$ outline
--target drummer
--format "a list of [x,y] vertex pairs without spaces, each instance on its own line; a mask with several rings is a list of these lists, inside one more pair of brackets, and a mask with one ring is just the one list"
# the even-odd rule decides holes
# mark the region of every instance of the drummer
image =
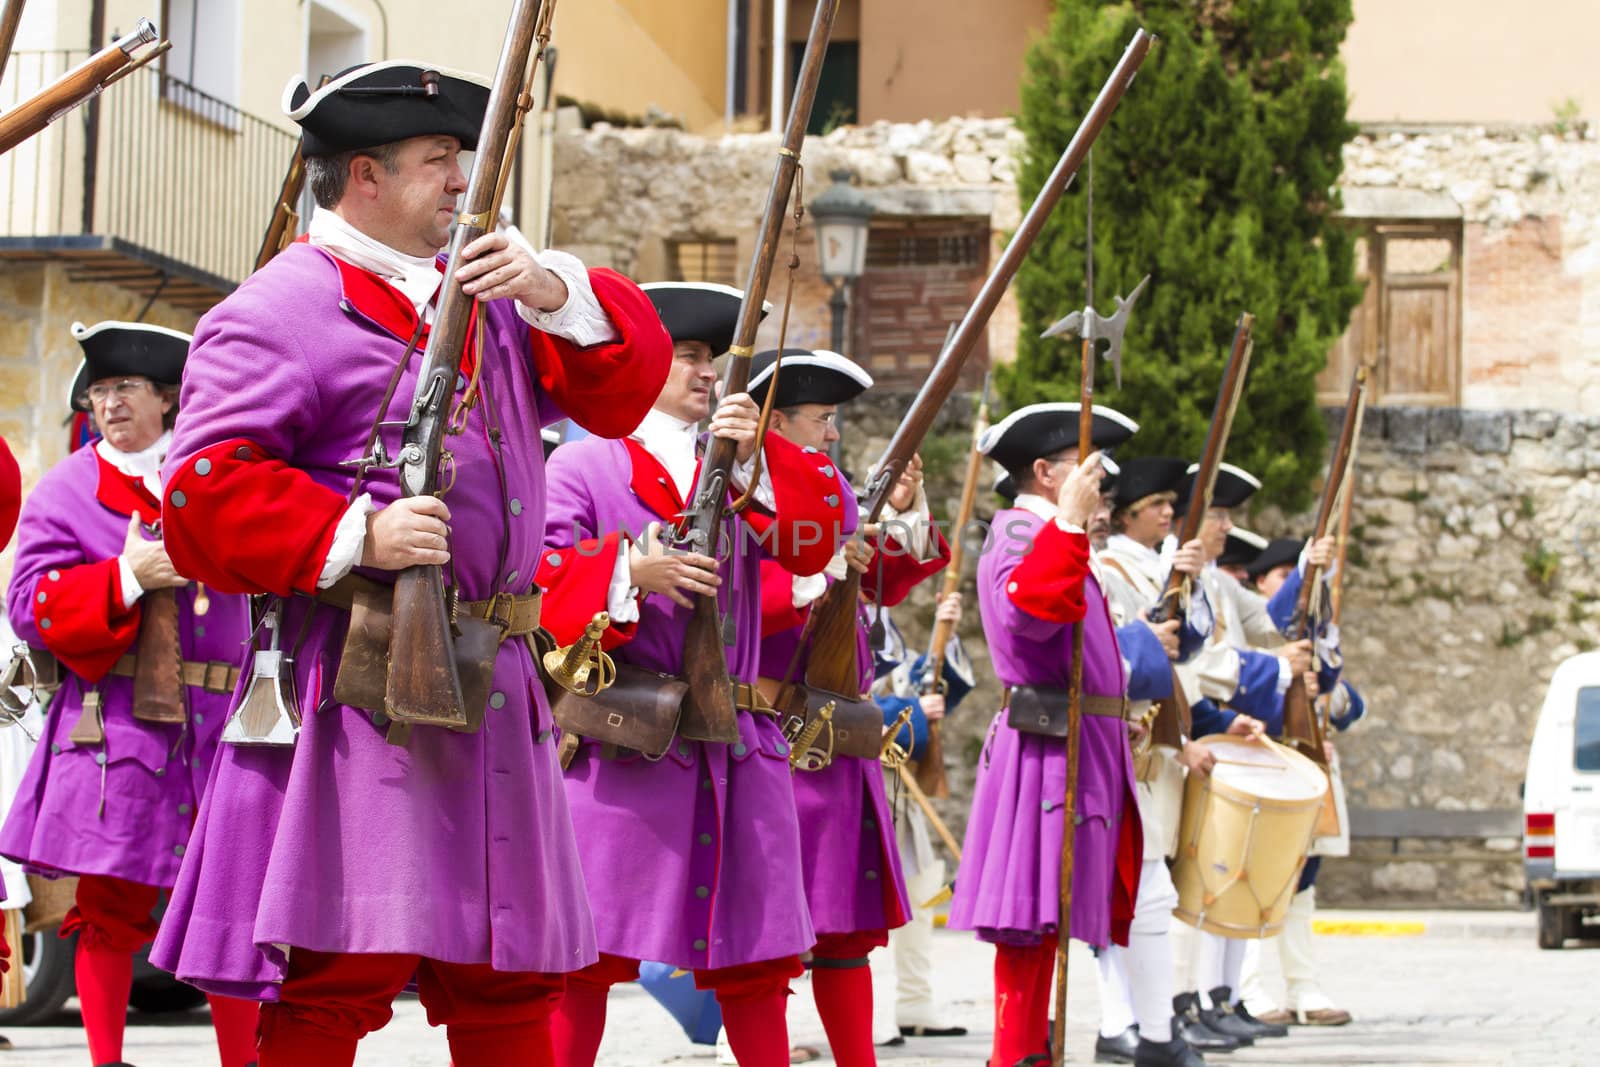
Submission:
[[[1207,748],[1187,741],[1188,724],[1173,697],[1174,672],[1171,663],[1192,657],[1212,631],[1212,616],[1203,591],[1197,586],[1182,613],[1159,625],[1149,624],[1147,615],[1162,599],[1170,567],[1193,578],[1201,572],[1205,553],[1198,538],[1164,556],[1160,549],[1172,530],[1173,504],[1187,472],[1185,460],[1143,456],[1123,463],[1089,528],[1096,574],[1102,582],[1117,630],[1119,645],[1129,666],[1129,717],[1147,736],[1135,741],[1138,805],[1144,829],[1144,848],[1138,897],[1128,947],[1111,945],[1098,954],[1102,1019],[1095,1057],[1102,1062],[1136,1062],[1140,1036],[1164,1042],[1176,1037],[1192,1051],[1164,1062],[1204,1063],[1197,1051],[1230,1051],[1240,1046],[1237,1039],[1174,1018],[1170,916],[1178,898],[1165,862],[1176,841],[1186,770],[1208,774],[1212,759]],[[1162,644],[1152,662],[1142,663],[1138,652],[1153,630]],[[1174,1026],[1182,1026],[1182,1035],[1170,1033]],[[1172,716],[1157,729],[1158,718]]]
[[[1177,669],[1191,706],[1193,737],[1224,732],[1242,736],[1261,730],[1263,721],[1281,713],[1281,700],[1292,678],[1309,670],[1312,662],[1310,641],[1285,642],[1262,600],[1217,566],[1207,565],[1199,581],[1216,616],[1216,626],[1203,651]],[[1249,1044],[1259,1037],[1287,1035],[1287,1027],[1264,1024],[1253,1018],[1237,997],[1246,943],[1179,926],[1176,944],[1182,990],[1173,1002],[1183,1033],[1198,1023]],[[1199,537],[1207,563],[1215,564],[1226,548],[1234,510],[1243,506],[1260,487],[1258,478],[1226,462],[1219,467],[1209,508],[1201,524]],[[1185,514],[1192,499],[1197,465],[1189,467],[1175,506],[1176,514]],[[1272,645],[1270,652],[1251,647],[1257,643]]]
[[[1282,937],[1275,939],[1287,990],[1287,1002],[1281,1007],[1269,996],[1260,977],[1260,946],[1251,944],[1245,956],[1241,991],[1252,1013],[1264,1022],[1293,1025],[1338,1026],[1349,1024],[1352,1014],[1336,1005],[1319,986],[1314,948],[1315,881],[1323,855],[1343,856],[1349,853],[1348,818],[1341,817],[1339,835],[1315,838],[1284,922]],[[1268,543],[1246,569],[1257,593],[1268,599],[1271,613],[1278,624],[1287,626],[1299,583],[1312,553],[1306,552],[1304,540],[1280,538]],[[1358,691],[1339,675],[1343,660],[1339,652],[1337,627],[1330,623],[1319,627],[1317,691],[1328,695],[1328,722],[1341,733],[1355,723],[1365,713],[1365,704]],[[1329,740],[1327,752],[1336,804],[1343,817],[1345,806],[1336,750]]]

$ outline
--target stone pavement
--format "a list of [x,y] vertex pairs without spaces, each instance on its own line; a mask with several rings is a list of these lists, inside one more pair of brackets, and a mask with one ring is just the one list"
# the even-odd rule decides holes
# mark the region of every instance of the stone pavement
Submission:
[[[1410,1067],[1414,1065],[1495,1065],[1577,1067],[1596,1063],[1591,1040],[1600,1023],[1600,997],[1596,996],[1600,951],[1593,947],[1551,952],[1536,949],[1531,915],[1512,913],[1328,912],[1320,916],[1325,928],[1345,931],[1317,938],[1328,991],[1357,1017],[1350,1027],[1331,1030],[1297,1029],[1288,1037],[1210,1061],[1242,1067]],[[916,1040],[899,1049],[880,1049],[880,1062],[889,1067],[976,1067],[985,1059],[992,1022],[989,989],[993,952],[964,934],[940,931],[937,939],[939,988],[949,1003],[949,1020],[970,1027],[970,1038]],[[602,1067],[715,1067],[712,1050],[690,1044],[671,1020],[639,988],[626,986],[612,994],[610,1030],[600,1056]],[[157,1022],[132,1019],[126,1055],[138,1067],[210,1067],[218,1062],[204,1011]],[[393,1023],[363,1043],[357,1067],[443,1067],[449,1061],[443,1033],[428,1027],[416,1000],[399,1002]],[[71,1008],[56,1027],[11,1029],[16,1051],[0,1054],[0,1067],[85,1067],[88,1057]],[[1074,945],[1069,1009],[1071,1062],[1091,1062],[1096,1000],[1093,960]],[[796,1042],[826,1047],[804,979],[791,1003],[791,1033]],[[1275,968],[1275,953],[1267,952],[1269,980]]]

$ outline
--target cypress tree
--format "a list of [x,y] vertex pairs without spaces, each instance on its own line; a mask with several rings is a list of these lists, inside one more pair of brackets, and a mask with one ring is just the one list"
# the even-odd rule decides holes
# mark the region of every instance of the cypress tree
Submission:
[[[1294,509],[1307,503],[1324,462],[1325,429],[1316,406],[1314,381],[1362,293],[1352,274],[1355,236],[1337,220],[1341,147],[1353,136],[1339,48],[1352,17],[1350,0],[1059,0],[1047,31],[1029,50],[1019,124],[1027,139],[1018,182],[1024,205],[1031,202],[1138,25],[1160,37],[1094,152],[1095,307],[1106,315],[1146,272],[1153,276],[1127,327],[1121,390],[1103,361],[1096,376],[1096,399],[1128,413],[1143,425],[1126,452],[1199,457],[1236,319],[1246,309],[1256,315],[1255,346],[1244,400],[1235,420],[1226,458],[1263,478],[1263,499]],[[1038,338],[1044,326],[1084,303],[1086,174],[1081,172],[1020,271],[1017,284],[1022,324],[1017,363],[999,373],[1002,393],[1013,407],[1042,400],[1077,399],[1080,345],[1074,340]]]

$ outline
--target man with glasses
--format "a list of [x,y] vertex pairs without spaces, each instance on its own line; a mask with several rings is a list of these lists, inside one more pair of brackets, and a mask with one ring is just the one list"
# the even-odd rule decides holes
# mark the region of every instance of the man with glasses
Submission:
[[[64,669],[64,683],[52,702],[46,727],[0,835],[0,853],[33,869],[80,878],[62,935],[78,934],[75,956],[77,988],[92,1064],[120,1063],[134,953],[156,936],[153,908],[176,880],[238,675],[234,663],[250,629],[246,600],[192,584],[175,569],[160,534],[160,465],[170,445],[179,381],[191,338],[177,331],[138,323],[105,322],[71,328],[85,355],[72,402],[91,413],[102,437],[94,446],[79,449],[44,476],[21,511],[16,562],[7,596],[10,623],[23,640],[54,655]],[[254,1060],[256,1007],[245,1001],[209,996],[224,1067],[239,1067]],[[143,679],[165,672],[152,658],[171,656],[176,671],[148,686]],[[178,648],[162,643],[166,626]]]

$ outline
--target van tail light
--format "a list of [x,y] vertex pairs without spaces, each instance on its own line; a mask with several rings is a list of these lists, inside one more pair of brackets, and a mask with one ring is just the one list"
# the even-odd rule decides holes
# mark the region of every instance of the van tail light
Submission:
[[1555,818],[1553,813],[1527,813],[1525,817],[1525,832],[1524,836],[1525,858],[1553,860],[1555,856]]

